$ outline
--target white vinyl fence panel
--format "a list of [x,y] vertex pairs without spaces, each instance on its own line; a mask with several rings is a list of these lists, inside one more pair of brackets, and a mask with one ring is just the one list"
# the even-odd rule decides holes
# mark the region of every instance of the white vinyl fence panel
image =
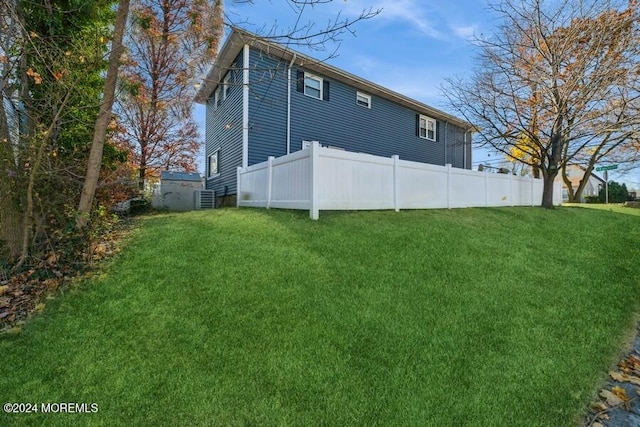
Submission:
[[[268,161],[245,168],[238,168],[238,206],[299,209],[309,210],[312,218],[317,220],[320,210],[355,210],[453,208],[494,206],[531,206],[541,204],[543,181],[539,179],[453,168],[449,165],[440,166],[402,160],[395,156],[388,158],[321,147],[315,141],[311,147],[279,158],[270,157]],[[561,188],[557,183],[554,192],[554,203],[561,204]]]

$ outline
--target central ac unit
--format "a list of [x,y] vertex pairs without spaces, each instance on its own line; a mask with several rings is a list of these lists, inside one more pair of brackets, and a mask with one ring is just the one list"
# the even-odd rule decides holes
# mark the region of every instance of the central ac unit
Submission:
[[208,209],[213,209],[215,206],[215,194],[214,190],[194,190],[195,200],[195,210]]

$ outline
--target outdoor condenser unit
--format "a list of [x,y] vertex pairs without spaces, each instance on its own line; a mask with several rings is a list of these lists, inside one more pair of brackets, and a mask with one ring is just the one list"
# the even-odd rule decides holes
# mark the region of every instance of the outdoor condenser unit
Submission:
[[213,209],[215,206],[215,194],[214,190],[194,190],[195,198],[195,210],[208,209]]

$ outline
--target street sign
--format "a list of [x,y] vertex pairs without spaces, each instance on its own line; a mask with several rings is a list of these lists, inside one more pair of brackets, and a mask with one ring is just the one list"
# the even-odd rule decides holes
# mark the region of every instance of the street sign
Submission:
[[614,170],[618,168],[618,165],[611,165],[607,166],[604,166],[596,167],[596,171],[601,171]]

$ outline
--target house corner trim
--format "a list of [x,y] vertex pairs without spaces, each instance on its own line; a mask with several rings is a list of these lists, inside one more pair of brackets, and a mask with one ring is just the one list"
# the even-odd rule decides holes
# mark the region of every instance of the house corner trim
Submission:
[[242,114],[242,167],[244,168],[248,167],[248,156],[249,134],[249,85],[250,83],[249,79],[250,75],[249,73],[250,49],[248,44],[245,44],[243,48],[243,99],[242,103],[243,107]]

